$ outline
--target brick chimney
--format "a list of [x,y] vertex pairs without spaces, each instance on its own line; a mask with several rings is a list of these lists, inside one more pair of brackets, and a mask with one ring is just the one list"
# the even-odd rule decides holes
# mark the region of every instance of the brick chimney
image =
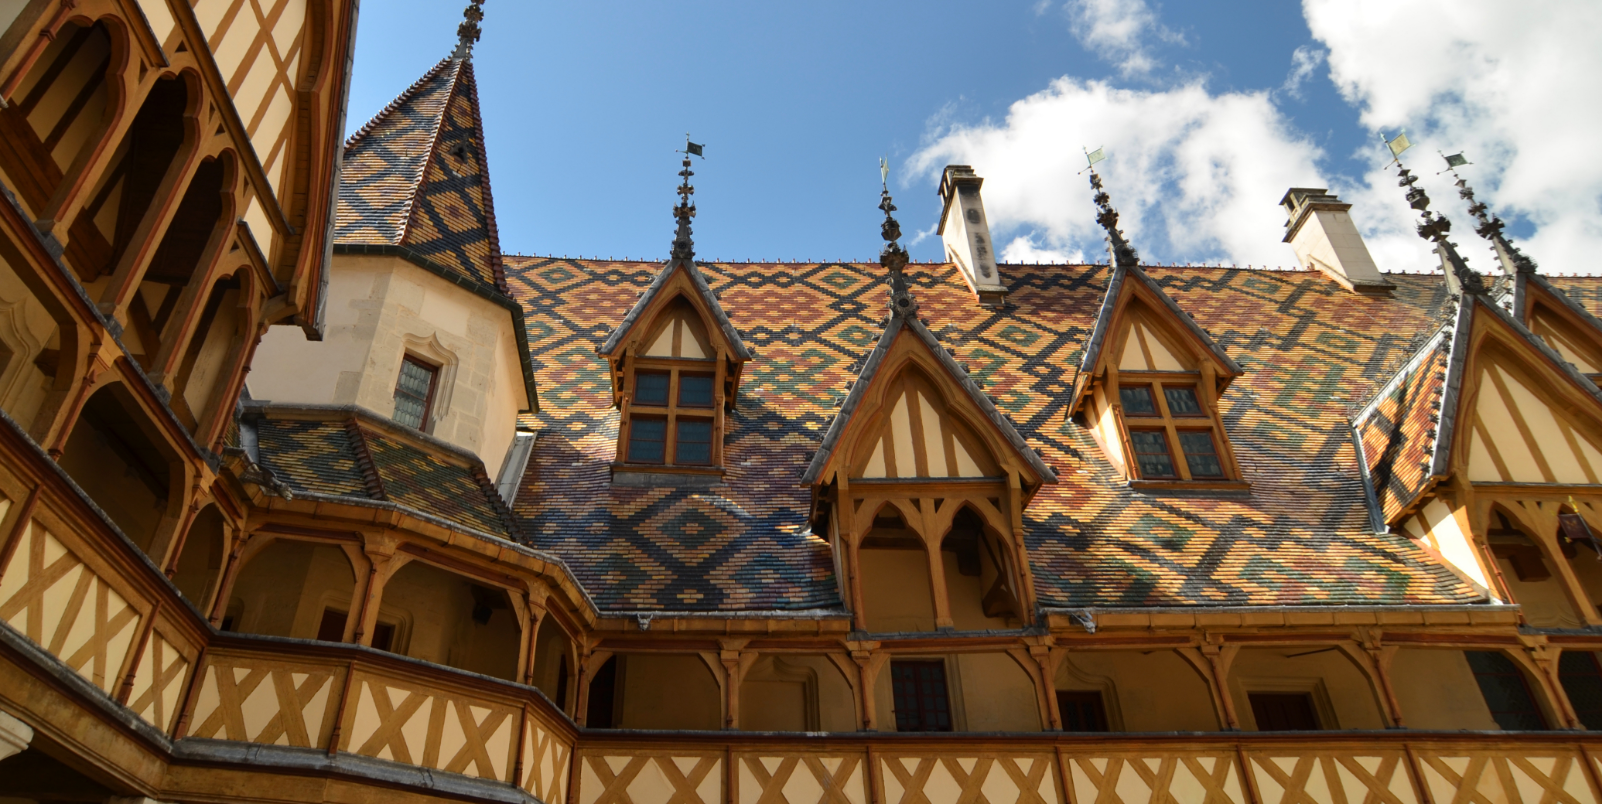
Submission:
[[1000,306],[1007,292],[997,267],[992,242],[980,192],[983,180],[968,165],[950,165],[945,168],[939,190],[944,202],[937,233],[942,237],[947,259],[956,265],[982,304],[986,306]]
[[1378,270],[1348,212],[1352,205],[1342,202],[1324,188],[1290,188],[1280,203],[1288,213],[1287,231],[1283,241],[1292,244],[1300,266],[1319,270],[1344,287],[1357,293],[1372,295],[1389,294],[1394,287]]

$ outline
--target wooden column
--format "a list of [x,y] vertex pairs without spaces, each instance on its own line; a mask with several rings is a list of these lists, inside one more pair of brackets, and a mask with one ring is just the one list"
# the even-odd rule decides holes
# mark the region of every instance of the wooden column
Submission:
[[524,641],[523,655],[520,666],[524,668],[522,675],[523,684],[534,686],[534,670],[537,659],[537,644],[540,627],[548,612],[545,604],[548,594],[542,586],[534,585],[534,589],[526,596],[526,603],[529,612],[527,637]]
[[1379,641],[1379,631],[1375,629],[1362,629],[1351,643],[1342,643],[1337,646],[1360,670],[1369,682],[1379,710],[1389,729],[1405,728],[1402,712],[1391,685],[1389,671],[1392,659],[1398,650],[1398,646],[1382,646]]
[[1176,649],[1178,655],[1189,662],[1210,684],[1217,713],[1222,729],[1230,731],[1240,730],[1240,725],[1228,682],[1230,666],[1240,646],[1220,644],[1217,637],[1207,639],[1197,647]]
[[861,728],[865,731],[874,731],[878,729],[877,712],[875,697],[875,683],[880,671],[889,659],[889,655],[878,651],[880,642],[864,642],[850,644],[852,661],[858,666],[860,701],[862,707]]
[[[576,679],[577,687],[576,691],[574,719],[577,725],[584,728],[588,709],[588,699],[590,683],[596,672],[614,653],[610,651],[592,650],[588,644],[584,647]],[[575,780],[570,780],[570,785],[575,784]]]
[[941,535],[935,531],[935,500],[921,498],[913,501],[918,506],[919,515],[918,531],[926,553],[933,607],[935,627],[949,629],[954,627],[941,552]]
[[352,632],[352,642],[371,647],[384,587],[389,579],[401,567],[410,562],[410,558],[396,555],[397,542],[395,538],[385,533],[364,534],[363,551],[370,563],[368,575],[361,586],[361,605],[352,607],[356,618]]
[[1528,644],[1523,656],[1540,681],[1536,692],[1546,699],[1547,708],[1559,722],[1554,725],[1560,728],[1579,730],[1583,727],[1558,678],[1558,662],[1561,651],[1555,646],[1547,644],[1546,637],[1528,638]]

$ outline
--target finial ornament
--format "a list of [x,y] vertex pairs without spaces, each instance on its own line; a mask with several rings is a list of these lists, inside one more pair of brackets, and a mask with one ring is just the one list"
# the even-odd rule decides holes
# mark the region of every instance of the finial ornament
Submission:
[[694,260],[694,246],[692,238],[691,220],[696,214],[696,208],[690,199],[695,191],[689,180],[695,174],[691,169],[691,155],[703,158],[704,145],[691,142],[687,133],[686,147],[683,152],[682,169],[679,174],[682,178],[682,183],[677,189],[680,199],[678,204],[674,209],[674,215],[677,221],[676,233],[672,244],[671,259]]
[[909,254],[898,242],[901,235],[900,223],[891,215],[897,209],[889,192],[887,182],[889,168],[883,157],[881,161],[882,189],[881,200],[878,208],[884,212],[885,218],[881,225],[883,239],[887,242],[880,255],[880,265],[887,270],[891,291],[889,307],[893,315],[908,317],[917,314],[918,305],[908,288],[903,270],[909,262]]
[[464,11],[464,20],[458,27],[459,42],[451,58],[459,60],[471,58],[473,46],[481,39],[481,29],[480,24],[484,18],[482,6],[484,0],[470,0],[469,4]]
[[1430,199],[1424,190],[1415,185],[1420,180],[1401,162],[1400,155],[1413,145],[1401,134],[1391,142],[1381,135],[1392,154],[1399,178],[1399,186],[1407,188],[1406,197],[1410,207],[1421,214],[1421,221],[1416,226],[1417,233],[1421,238],[1435,243],[1450,293],[1456,297],[1467,293],[1477,295],[1485,293],[1488,289],[1481,275],[1469,268],[1457,251],[1457,245],[1447,240],[1451,225],[1450,221],[1439,213],[1429,211]]
[[1489,216],[1487,204],[1475,200],[1474,192],[1466,180],[1457,171],[1458,167],[1471,165],[1462,154],[1442,155],[1448,166],[1443,172],[1453,173],[1461,198],[1470,203],[1469,211],[1476,219],[1478,224],[1474,232],[1491,243],[1491,249],[1495,254],[1506,274],[1513,275],[1536,272],[1537,267],[1535,261],[1525,255],[1504,236],[1503,230],[1506,225],[1496,214]]
[[1111,205],[1109,194],[1104,189],[1102,179],[1093,166],[1102,159],[1102,147],[1095,152],[1097,159],[1093,160],[1089,157],[1090,185],[1094,191],[1094,203],[1098,209],[1096,220],[1106,231],[1113,265],[1135,268],[1139,263],[1139,256],[1133,246],[1124,238],[1122,230],[1117,227],[1119,214]]

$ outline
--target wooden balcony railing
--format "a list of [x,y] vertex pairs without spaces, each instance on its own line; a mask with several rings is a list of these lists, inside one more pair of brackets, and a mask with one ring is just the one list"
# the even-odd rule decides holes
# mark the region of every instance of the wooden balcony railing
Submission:
[[[355,646],[215,633],[153,565],[83,498],[57,466],[0,415],[0,622],[54,658],[50,672],[76,674],[106,698],[84,705],[124,707],[162,735],[166,747],[217,740],[375,759],[507,785],[548,804],[1511,804],[1600,804],[1597,735],[1573,732],[1456,734],[1400,731],[1277,734],[1087,735],[653,733],[580,730],[535,689]],[[9,706],[27,709],[29,701],[0,688]],[[56,710],[18,713],[43,721]],[[250,771],[213,765],[210,773]]]

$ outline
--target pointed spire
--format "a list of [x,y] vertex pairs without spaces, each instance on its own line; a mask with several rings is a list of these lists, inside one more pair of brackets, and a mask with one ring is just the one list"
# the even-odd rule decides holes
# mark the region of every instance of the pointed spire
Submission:
[[703,145],[691,143],[687,134],[687,144],[682,162],[682,169],[679,174],[682,178],[682,183],[677,189],[680,199],[679,203],[674,209],[674,215],[677,221],[676,235],[672,243],[671,259],[690,261],[694,260],[694,244],[692,239],[691,220],[696,214],[696,206],[689,200],[696,190],[689,182],[694,173],[691,169],[691,155],[701,156]]
[[1094,169],[1090,169],[1090,185],[1094,190],[1094,202],[1098,209],[1097,221],[1106,231],[1113,265],[1133,268],[1139,264],[1139,257],[1135,249],[1125,239],[1122,231],[1117,226],[1119,213],[1111,207],[1109,194],[1104,190],[1100,175]]
[[909,254],[898,242],[901,235],[900,223],[891,214],[898,209],[894,204],[886,182],[889,170],[887,163],[883,158],[881,162],[882,184],[881,202],[877,207],[885,213],[885,219],[882,223],[882,238],[888,242],[880,254],[880,265],[887,270],[890,287],[889,307],[893,315],[907,317],[917,315],[918,305],[908,288],[903,270],[909,261]]
[[1399,186],[1408,188],[1406,195],[1410,207],[1421,213],[1422,221],[1416,225],[1417,233],[1421,238],[1435,243],[1449,291],[1454,297],[1468,293],[1478,295],[1486,292],[1488,288],[1480,274],[1469,268],[1457,251],[1457,246],[1447,239],[1451,226],[1450,221],[1438,213],[1432,213],[1429,209],[1430,200],[1425,191],[1414,185],[1420,180],[1395,157],[1394,162],[1398,167]]
[[1478,225],[1475,230],[1477,234],[1491,243],[1491,247],[1505,273],[1511,276],[1526,273],[1536,273],[1536,262],[1525,255],[1504,237],[1503,230],[1506,224],[1496,215],[1489,216],[1487,204],[1475,200],[1474,192],[1466,180],[1458,174],[1456,169],[1459,164],[1471,164],[1464,161],[1462,155],[1456,154],[1460,161],[1456,163],[1452,157],[1444,157],[1449,163],[1448,171],[1455,177],[1460,197],[1470,203],[1469,211],[1476,218]]
[[454,60],[463,60],[471,58],[474,44],[480,40],[481,34],[480,22],[485,18],[482,8],[483,0],[470,0],[469,4],[464,11],[464,20],[458,27],[459,42],[451,57]]

